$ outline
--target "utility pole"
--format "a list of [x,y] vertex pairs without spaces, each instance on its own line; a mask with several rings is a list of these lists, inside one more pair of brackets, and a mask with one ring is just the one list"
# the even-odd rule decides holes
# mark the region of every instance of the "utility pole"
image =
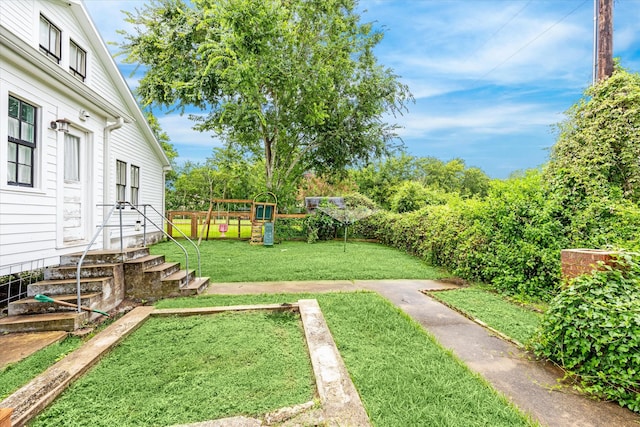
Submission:
[[611,77],[613,70],[613,0],[594,0],[598,2],[598,25],[597,48],[597,81],[599,82]]

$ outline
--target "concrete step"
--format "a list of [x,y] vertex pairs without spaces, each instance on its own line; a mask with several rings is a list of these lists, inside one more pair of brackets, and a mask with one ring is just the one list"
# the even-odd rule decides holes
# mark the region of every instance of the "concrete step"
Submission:
[[[138,248],[125,248],[122,252],[118,249],[114,250],[101,250],[89,251],[83,262],[83,266],[91,264],[101,264],[120,263],[139,258],[149,255],[149,249],[145,247]],[[60,264],[67,266],[77,265],[82,255],[82,251],[75,253],[60,256],[61,261]]]
[[187,285],[187,283],[195,277],[195,270],[190,270],[187,274],[187,270],[180,270],[162,279],[162,289],[174,289],[177,291]]
[[[165,263],[158,265],[152,267],[144,270],[145,278],[148,280],[161,280],[174,274],[180,271],[180,263],[170,262],[165,262]],[[154,277],[151,279],[149,278]]]
[[164,263],[165,259],[164,255],[148,255],[131,260],[126,261],[124,265],[129,266],[136,264],[138,264],[143,270],[151,268]]
[[[27,298],[9,303],[8,310],[9,316],[28,315],[41,314],[59,312],[71,312],[78,310],[75,308],[53,303],[46,303],[40,302],[32,298]],[[81,305],[91,308],[100,309],[101,293],[91,293],[87,294],[81,294]],[[57,295],[52,298],[74,304],[78,303],[76,294]]]
[[[84,263],[79,273],[81,278],[88,278],[107,277],[117,275],[118,271],[121,267],[121,264],[92,264],[84,265]],[[44,274],[44,280],[54,280],[75,279],[77,272],[77,266],[70,266],[46,267]]]
[[192,278],[191,281],[180,289],[181,294],[186,295],[193,295],[202,293],[207,287],[209,285],[210,279],[209,277],[199,277],[195,278]]
[[[67,279],[63,280],[48,280],[42,281],[29,285],[27,292],[27,297],[32,297],[38,294],[44,294],[54,298],[57,295],[62,295],[75,294],[77,291],[77,284],[75,279]],[[114,287],[114,281],[113,277],[103,277],[99,278],[80,278],[80,289],[81,293],[85,293],[106,292],[109,296]]]
[[84,311],[80,313],[76,312],[27,315],[10,316],[0,319],[0,333],[32,332],[49,331],[73,331],[80,328],[84,322],[89,318],[88,313]]

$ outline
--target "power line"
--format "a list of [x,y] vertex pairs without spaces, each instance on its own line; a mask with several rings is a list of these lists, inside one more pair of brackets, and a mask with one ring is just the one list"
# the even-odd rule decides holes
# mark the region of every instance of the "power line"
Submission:
[[590,0],[585,0],[561,18],[543,31],[530,40],[518,49],[512,54],[504,60],[495,66],[477,79],[477,81],[481,80],[488,76],[491,73],[507,62],[540,38],[552,29],[574,13]]
[[471,53],[468,57],[465,62],[466,62],[485,46],[486,46],[488,42],[492,39],[503,29],[517,17],[533,0],[530,0],[523,6],[513,15],[502,25],[483,42],[482,45],[475,49],[475,51]]

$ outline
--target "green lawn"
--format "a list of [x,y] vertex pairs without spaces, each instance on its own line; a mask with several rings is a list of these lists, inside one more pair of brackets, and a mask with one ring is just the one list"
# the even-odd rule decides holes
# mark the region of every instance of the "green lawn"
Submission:
[[[285,242],[269,247],[258,245],[251,245],[245,241],[223,240],[225,241],[203,241],[200,246],[202,265],[202,275],[210,277],[212,282],[315,280],[397,279],[436,279],[446,276],[446,274],[418,259],[395,249],[378,244],[365,242],[348,242],[344,253],[343,241],[329,241],[310,244],[303,242]],[[152,254],[166,254],[167,260],[184,263],[184,257],[178,246],[171,242],[163,242],[150,247]],[[192,247],[189,268],[196,268],[195,256]],[[180,241],[188,250],[187,242]]]
[[522,307],[506,300],[498,294],[477,288],[463,288],[458,290],[435,292],[429,293],[433,297],[450,305],[472,317],[480,320],[511,338],[523,344],[527,342],[534,334],[542,315],[531,310]]
[[[299,323],[290,319],[269,319],[229,315],[183,319],[152,319],[126,340],[42,414],[33,426],[120,425],[167,425],[242,414],[257,415],[279,407],[309,400],[310,368],[306,351],[290,348],[289,343],[302,342]],[[317,298],[338,346],[374,426],[440,425],[445,426],[504,426],[535,425],[493,390],[481,377],[472,373],[448,351],[441,348],[423,328],[376,293],[358,292],[314,295],[217,295],[163,300],[156,303],[159,308],[294,302],[302,298]],[[349,242],[345,254],[342,242],[286,242],[273,247],[251,246],[246,241],[204,241],[201,246],[203,274],[216,282],[279,280],[441,278],[447,275],[402,252],[373,243]],[[474,288],[436,293],[437,297],[521,342],[526,342],[537,322],[537,314],[506,302],[496,295]],[[6,396],[30,379],[25,373],[37,374],[71,349],[52,346],[35,355],[37,363],[23,361],[2,372],[0,391]],[[168,242],[152,246],[152,253],[165,253],[168,260],[182,261],[179,249]],[[270,347],[284,347],[284,355],[271,352]],[[252,370],[255,362],[262,373]],[[76,348],[82,341],[71,341]]]
[[215,419],[233,415],[258,415],[284,407],[312,400],[314,395],[314,379],[298,314],[257,311],[249,313],[227,313],[210,316],[198,316],[149,319],[133,334],[120,344],[92,370],[77,381],[33,422],[31,426],[162,426]]
[[[227,224],[228,229],[224,237],[231,238],[238,238],[238,229],[240,229],[240,238],[245,239],[249,239],[251,236],[251,222],[247,220],[241,220],[239,223],[237,219],[233,218],[227,223],[225,219],[219,220],[215,220],[212,218],[209,228],[208,237],[212,239],[218,239],[223,237],[219,229],[221,223]],[[177,239],[184,238],[180,231],[190,238],[191,238],[191,223],[189,219],[174,219],[173,223],[174,225],[172,233],[172,236]],[[197,236],[203,235],[203,239],[205,239],[206,225],[204,229],[202,224],[197,224]],[[198,237],[193,239],[197,241]]]
[[157,302],[159,308],[291,302],[304,298],[314,298],[318,300],[337,345],[374,426],[516,426],[535,425],[492,389],[483,379],[471,372],[449,352],[440,347],[424,329],[379,295],[367,292],[308,295],[244,295],[236,296],[214,295],[192,298],[169,299]]
[[83,340],[77,337],[68,337],[60,342],[52,344],[17,363],[11,364],[0,370],[0,400],[4,399],[20,388],[67,354],[81,346]]

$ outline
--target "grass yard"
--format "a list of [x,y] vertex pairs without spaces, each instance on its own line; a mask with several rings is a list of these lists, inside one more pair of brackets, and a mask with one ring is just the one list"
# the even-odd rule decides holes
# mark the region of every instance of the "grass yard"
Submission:
[[[224,237],[248,239],[251,237],[251,221],[247,220],[241,220],[239,223],[236,218],[232,218],[228,224],[228,229]],[[174,225],[172,233],[172,237],[179,239],[183,237],[181,233],[175,230],[177,228],[183,233],[191,238],[191,223],[190,219],[174,219],[173,223]],[[211,239],[217,239],[222,238],[222,234],[219,230],[219,225],[222,223],[227,224],[226,219],[218,220],[212,218],[209,228],[208,237]],[[206,225],[203,230],[203,225],[199,223],[197,226],[197,232],[198,236],[203,235],[203,239],[205,238],[203,233],[206,233]],[[238,230],[240,230],[240,237],[238,237]],[[198,240],[196,237],[194,240]]]
[[[329,241],[310,244],[303,242],[285,242],[269,247],[258,245],[250,245],[247,241],[219,240],[217,241],[203,241],[200,246],[202,265],[202,275],[210,277],[212,282],[279,281],[321,280],[410,279],[435,279],[447,276],[444,272],[428,265],[419,259],[392,248],[378,244],[365,242],[348,242],[345,253],[342,241]],[[180,262],[184,265],[184,254],[173,242],[163,242],[150,247],[152,254],[165,254],[168,261]],[[189,268],[196,268],[195,256],[191,247]],[[180,241],[188,249],[186,242]]]
[[67,354],[73,351],[82,345],[83,341],[81,338],[70,336],[60,342],[52,344],[19,362],[7,366],[0,370],[0,400],[4,399],[33,379]]
[[524,345],[533,335],[538,325],[542,315],[531,310],[522,307],[506,300],[499,295],[482,289],[472,287],[449,291],[434,292],[430,293],[431,296],[450,305],[472,317],[477,318],[493,328]]
[[[35,426],[164,426],[241,415],[258,416],[278,408],[308,401],[313,398],[313,376],[298,314],[253,312],[179,318],[152,318],[66,391],[30,425]],[[423,328],[382,297],[372,292],[351,293],[258,295],[213,295],[162,300],[155,304],[160,308],[195,307],[244,304],[291,303],[303,298],[317,299],[374,426],[529,426],[537,424],[521,413],[483,379],[469,370],[448,351],[439,346]],[[244,241],[217,240],[201,242],[202,274],[217,282],[307,280],[406,279],[435,279],[447,277],[446,273],[400,251],[373,243],[349,242],[345,254],[342,242],[284,242],[273,247],[253,246]],[[531,336],[540,316],[482,289],[465,288],[459,290],[433,293],[436,297],[523,343]],[[64,355],[81,345],[82,340],[74,338],[46,348],[33,356],[0,372],[0,396],[7,396]],[[169,241],[151,247],[151,253],[166,255],[168,261],[184,262],[180,249]],[[194,255],[189,266],[196,268]]]
[[257,311],[248,313],[227,313],[209,316],[198,316],[148,319],[140,328],[117,347],[94,368],[76,382],[30,425],[35,426],[162,426],[215,419],[239,414],[252,415],[262,414],[282,407],[306,402],[314,398],[314,381],[311,365],[307,354],[301,322],[297,313],[278,313]]
[[168,299],[156,303],[161,308],[293,302],[303,298],[314,298],[318,300],[339,349],[373,424],[380,427],[429,426],[518,426],[535,425],[489,386],[486,381],[470,371],[447,351],[440,347],[430,335],[393,305],[375,293],[359,292],[310,295],[214,295],[192,298]]

